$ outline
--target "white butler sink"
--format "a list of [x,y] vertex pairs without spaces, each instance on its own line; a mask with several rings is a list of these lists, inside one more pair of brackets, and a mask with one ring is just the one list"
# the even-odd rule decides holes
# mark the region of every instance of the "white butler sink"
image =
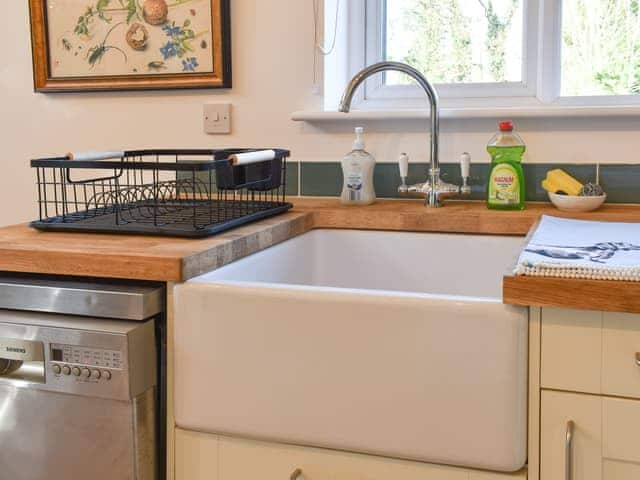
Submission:
[[366,231],[315,230],[253,255],[178,286],[175,292],[175,415],[178,426],[190,429],[498,471],[518,471],[526,462],[527,310],[501,304],[501,279],[520,251],[522,238]]

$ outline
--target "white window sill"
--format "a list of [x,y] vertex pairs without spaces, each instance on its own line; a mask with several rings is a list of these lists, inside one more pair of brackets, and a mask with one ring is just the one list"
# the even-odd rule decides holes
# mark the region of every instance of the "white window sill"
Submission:
[[[640,116],[640,105],[610,106],[525,106],[481,108],[477,107],[453,108],[440,108],[440,119],[483,118],[537,118],[560,117],[615,117]],[[302,121],[311,123],[362,120],[423,120],[429,118],[429,109],[408,109],[404,110],[354,110],[347,114],[335,111],[299,111],[291,113],[291,120],[296,121]]]

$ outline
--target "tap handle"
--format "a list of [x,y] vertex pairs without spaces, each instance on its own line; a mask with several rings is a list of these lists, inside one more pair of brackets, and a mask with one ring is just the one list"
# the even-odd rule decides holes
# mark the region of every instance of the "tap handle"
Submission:
[[460,156],[461,178],[466,179],[470,177],[470,167],[471,157],[469,153],[465,152]]
[[470,170],[471,157],[469,153],[465,152],[461,155],[460,160],[461,173],[462,181],[462,185],[460,189],[460,193],[467,195],[471,194],[471,187],[469,186]]
[[408,174],[409,157],[406,153],[402,153],[399,158],[399,172],[401,179],[401,184],[398,188],[398,192],[401,194],[406,194],[408,191],[408,186],[406,185],[406,181]]
[[409,159],[408,155],[406,153],[402,153],[399,158],[399,170],[400,176],[402,179],[406,179],[408,175],[408,171]]

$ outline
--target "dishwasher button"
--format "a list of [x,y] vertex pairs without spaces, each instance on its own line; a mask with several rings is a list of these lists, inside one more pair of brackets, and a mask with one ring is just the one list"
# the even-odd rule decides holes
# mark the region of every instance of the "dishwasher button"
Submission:
[[107,370],[104,370],[102,373],[102,377],[107,380],[111,380],[112,376],[111,372]]
[[96,379],[100,379],[101,375],[101,372],[98,370],[92,370],[91,373],[91,378]]
[[62,373],[65,375],[70,375],[71,373],[71,368],[69,366],[65,365],[62,368]]
[[60,365],[56,364],[55,363],[52,367],[53,372],[57,375],[61,374],[62,368]]
[[81,375],[81,371],[80,368],[76,367],[73,367],[72,370],[73,375],[77,377]]

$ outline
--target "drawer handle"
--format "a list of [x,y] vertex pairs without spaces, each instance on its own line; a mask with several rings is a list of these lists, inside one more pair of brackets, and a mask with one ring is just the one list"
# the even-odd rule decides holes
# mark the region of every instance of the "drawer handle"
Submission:
[[640,366],[640,352],[637,352],[635,355],[635,360],[637,365]]
[[297,468],[291,473],[290,478],[289,480],[304,480],[304,478],[302,474],[303,473],[301,469],[299,468]]
[[565,480],[573,480],[573,447],[574,429],[575,425],[573,421],[569,420],[566,427],[565,450]]

